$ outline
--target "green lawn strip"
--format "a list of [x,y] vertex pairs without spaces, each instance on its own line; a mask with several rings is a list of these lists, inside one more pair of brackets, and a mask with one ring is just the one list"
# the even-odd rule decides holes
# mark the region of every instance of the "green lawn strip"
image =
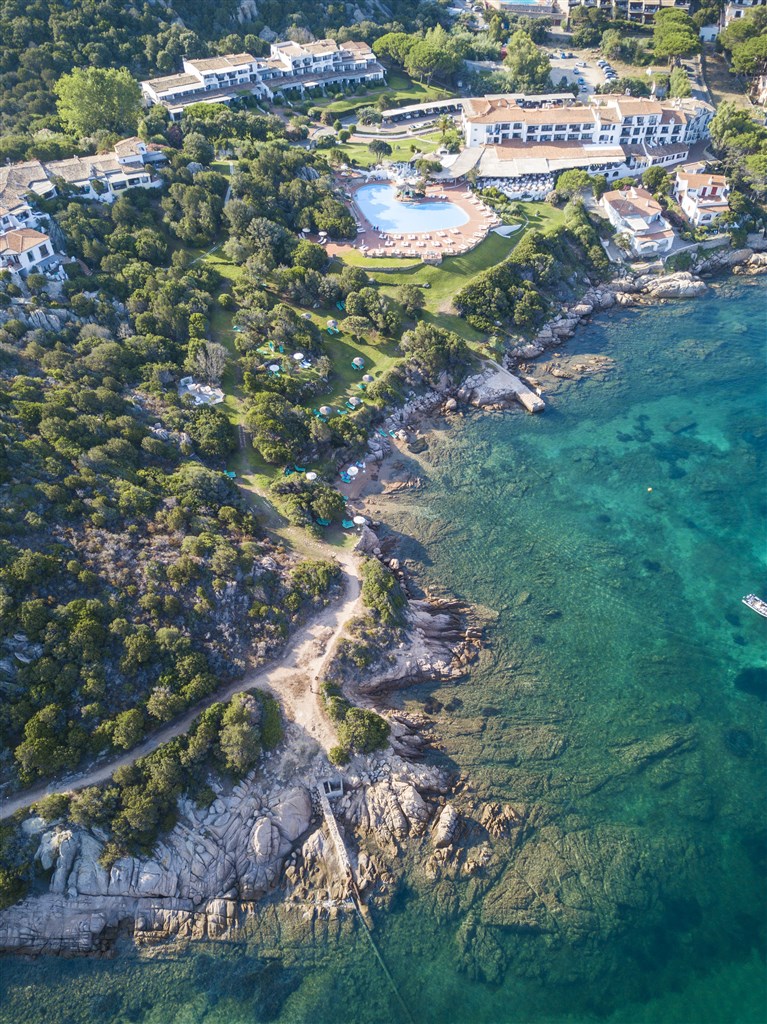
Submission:
[[[399,161],[410,160],[416,151],[426,155],[433,153],[440,143],[442,133],[434,132],[427,135],[410,137],[400,140],[385,140],[392,150],[392,154],[385,157],[385,161]],[[371,152],[368,143],[352,142],[340,143],[336,148],[343,153],[348,163],[354,161],[358,166],[367,167],[381,163],[381,157]],[[372,141],[376,136],[370,136]]]
[[311,98],[311,104],[342,116],[350,114],[363,107],[373,105],[382,94],[390,97],[391,106],[407,105],[448,98],[456,94],[448,90],[415,82],[401,71],[388,71],[385,85],[335,99],[319,96]]

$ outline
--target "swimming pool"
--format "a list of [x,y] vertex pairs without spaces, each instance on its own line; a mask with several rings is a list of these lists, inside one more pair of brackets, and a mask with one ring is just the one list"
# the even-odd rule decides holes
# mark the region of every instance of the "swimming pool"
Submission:
[[468,222],[469,216],[462,208],[451,202],[417,201],[402,202],[397,197],[395,188],[386,184],[375,184],[361,187],[355,194],[355,201],[366,219],[373,226],[383,231],[391,231],[419,233],[442,230],[462,225]]

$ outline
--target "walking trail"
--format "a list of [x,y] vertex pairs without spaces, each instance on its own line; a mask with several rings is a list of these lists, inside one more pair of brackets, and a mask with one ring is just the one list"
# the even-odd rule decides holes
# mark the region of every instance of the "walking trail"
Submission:
[[[342,595],[289,638],[289,647],[280,658],[256,669],[212,695],[126,753],[71,776],[30,788],[0,804],[0,820],[4,820],[47,795],[67,793],[107,781],[118,768],[129,765],[176,737],[188,731],[193,721],[205,707],[256,686],[274,695],[282,704],[286,716],[294,721],[327,750],[338,740],[320,705],[318,685],[328,661],[349,620],[359,614],[361,609],[361,585],[355,558],[351,551],[311,545],[311,554],[327,558],[331,550],[342,568]],[[302,538],[301,546],[308,554],[308,538]]]

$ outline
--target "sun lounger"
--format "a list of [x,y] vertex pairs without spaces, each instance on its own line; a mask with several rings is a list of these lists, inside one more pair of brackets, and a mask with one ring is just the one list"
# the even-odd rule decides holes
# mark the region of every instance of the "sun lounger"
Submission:
[[342,527],[345,529],[350,529],[354,527],[354,523],[352,520],[342,519]]
[[330,520],[317,518],[316,521],[317,524],[323,527],[326,527],[330,525]]

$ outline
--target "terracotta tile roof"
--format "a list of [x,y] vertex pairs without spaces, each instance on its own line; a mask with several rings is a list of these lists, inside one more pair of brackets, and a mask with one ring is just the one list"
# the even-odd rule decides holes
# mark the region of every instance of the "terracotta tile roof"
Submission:
[[660,213],[662,208],[659,202],[645,189],[633,186],[624,190],[617,190],[605,193],[602,198],[604,203],[610,206],[623,219],[630,217],[637,217],[648,218]]
[[677,182],[681,185],[688,189],[691,188],[696,189],[706,187],[717,187],[722,189],[727,187],[727,178],[723,175],[689,172],[681,169],[677,171]]
[[50,241],[49,235],[30,228],[23,228],[10,231],[0,237],[0,254],[7,252],[18,254],[25,252],[39,245]]

